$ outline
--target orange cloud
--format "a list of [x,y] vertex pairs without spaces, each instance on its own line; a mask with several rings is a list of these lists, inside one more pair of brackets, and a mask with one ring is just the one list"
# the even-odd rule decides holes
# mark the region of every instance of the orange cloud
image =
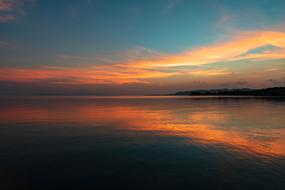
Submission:
[[243,55],[244,54],[251,50],[268,45],[276,46],[282,49],[284,51],[276,52],[271,52],[255,54],[252,54],[252,57],[257,57],[270,60],[271,59],[281,58],[285,58],[285,54],[282,53],[285,51],[285,32],[263,31],[253,31],[249,32],[243,32],[239,34],[234,38],[228,41],[194,49],[191,50],[178,55],[167,55],[158,60],[153,63],[148,63],[151,65],[161,67],[200,65],[210,64],[218,62],[233,61],[246,59],[251,57],[249,53],[248,57]]
[[[227,41],[193,49],[179,54],[160,54],[156,53],[154,57],[129,61],[123,64],[129,67],[137,68],[160,69],[175,67],[180,66],[197,66],[217,63],[218,62],[224,62],[241,60],[248,59],[262,59],[264,60],[281,59],[285,58],[285,32],[267,31],[251,31],[249,32],[242,32],[238,34],[232,39]],[[277,51],[271,51],[256,53],[247,53],[250,51],[268,45],[272,45],[281,49]]]
[[191,71],[187,73],[191,75],[206,76],[212,76],[225,75],[230,74],[230,72],[224,69],[218,69],[214,70],[203,70]]
[[[260,60],[285,59],[285,33],[276,31],[250,31],[239,33],[231,40],[193,49],[179,54],[165,54],[142,48],[137,48],[131,51],[112,54],[110,56],[90,57],[65,55],[65,54],[57,56],[64,60],[74,60],[82,63],[88,59],[88,65],[77,67],[47,67],[25,68],[0,68],[0,80],[22,82],[31,82],[41,80],[46,80],[50,82],[77,84],[99,84],[112,83],[116,84],[133,83],[149,83],[153,79],[157,79],[175,77],[180,75],[199,76],[217,76],[231,74],[226,68],[216,68],[207,67],[206,69],[200,66],[214,64],[218,62],[225,62],[249,59],[252,60]],[[249,51],[269,45],[277,48],[277,50],[270,50],[254,53]],[[195,70],[183,69],[175,69],[179,66],[196,66]],[[96,65],[89,64],[93,61]],[[109,64],[99,64],[107,62]]]
[[129,69],[116,71],[114,68],[102,66],[103,67],[87,67],[82,69],[78,68],[52,67],[43,67],[27,69],[21,68],[4,68],[0,69],[0,80],[4,81],[23,82],[32,82],[41,80],[46,81],[56,81],[56,83],[86,84],[97,84],[112,83],[116,84],[131,83],[148,83],[142,79],[157,78],[163,78],[173,76],[177,73],[166,73],[158,71],[139,70]]

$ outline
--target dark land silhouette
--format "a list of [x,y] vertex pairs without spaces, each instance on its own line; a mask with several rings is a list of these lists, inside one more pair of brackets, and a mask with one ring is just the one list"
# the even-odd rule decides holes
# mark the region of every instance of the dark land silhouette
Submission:
[[187,95],[191,96],[204,95],[217,95],[236,96],[285,96],[285,87],[272,87],[274,88],[256,89],[245,88],[233,89],[226,89],[228,88],[223,89],[219,89],[203,90],[182,91],[177,92],[173,94],[168,94],[170,95],[183,96]]

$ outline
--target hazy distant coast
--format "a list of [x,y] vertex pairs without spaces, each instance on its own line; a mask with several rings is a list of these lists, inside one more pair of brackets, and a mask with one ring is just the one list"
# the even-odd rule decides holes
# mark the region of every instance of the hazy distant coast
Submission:
[[245,88],[233,89],[226,89],[228,88],[223,89],[219,89],[203,90],[182,91],[175,92],[174,94],[168,94],[170,95],[181,96],[190,95],[188,96],[211,95],[219,95],[232,96],[230,95],[237,96],[284,96],[285,98],[285,87],[273,87],[275,88],[256,89]]

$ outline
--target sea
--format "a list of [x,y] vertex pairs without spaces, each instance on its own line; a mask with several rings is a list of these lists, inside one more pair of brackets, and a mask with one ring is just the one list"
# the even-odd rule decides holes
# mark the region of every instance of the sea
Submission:
[[0,97],[0,189],[33,189],[37,190],[88,189],[149,189],[168,189],[179,190],[190,189],[263,190],[285,190],[285,99],[279,98],[244,96],[133,96],[16,96],[14,97]]

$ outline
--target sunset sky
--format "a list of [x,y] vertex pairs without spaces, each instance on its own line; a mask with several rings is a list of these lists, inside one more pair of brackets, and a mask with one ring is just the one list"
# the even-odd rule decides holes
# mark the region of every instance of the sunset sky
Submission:
[[128,95],[159,94],[185,90],[220,88],[239,88],[243,87],[256,88],[279,86],[285,86],[285,0],[59,0],[0,0],[0,94],[85,94],[110,95]]

